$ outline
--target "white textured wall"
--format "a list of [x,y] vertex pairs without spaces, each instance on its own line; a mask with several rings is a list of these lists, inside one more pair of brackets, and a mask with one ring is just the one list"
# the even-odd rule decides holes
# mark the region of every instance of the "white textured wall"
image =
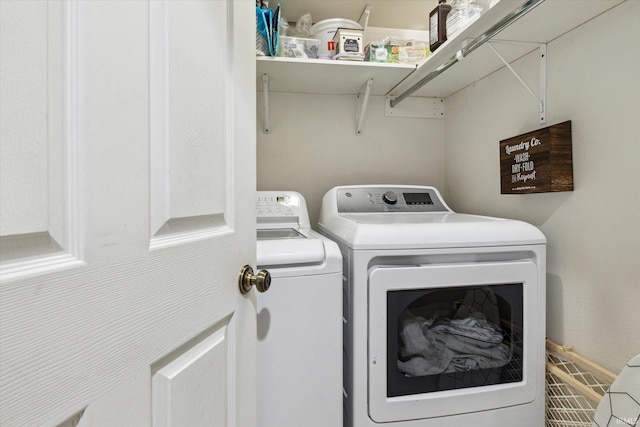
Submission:
[[292,190],[301,192],[307,200],[311,223],[316,224],[322,197],[332,186],[350,184],[402,184],[433,185],[439,188],[443,185],[443,155],[444,119],[385,118],[384,113],[384,97],[372,96],[361,136],[355,136],[355,95],[316,95],[281,93],[270,93],[271,133],[265,135],[262,131],[263,111],[262,92],[258,92],[257,169],[258,177],[257,186],[259,190]]
[[[525,195],[500,195],[498,143],[502,140],[538,128],[536,103],[509,72],[504,69],[447,98],[445,134],[445,193],[449,204],[456,210],[521,219],[539,226],[548,238],[547,313],[547,334],[553,340],[574,346],[576,351],[618,373],[627,360],[640,352],[640,189],[640,48],[640,1],[631,0],[548,44],[548,103],[547,126],[571,119],[573,131],[574,192]],[[537,89],[537,57],[529,56],[517,62],[514,67]]]

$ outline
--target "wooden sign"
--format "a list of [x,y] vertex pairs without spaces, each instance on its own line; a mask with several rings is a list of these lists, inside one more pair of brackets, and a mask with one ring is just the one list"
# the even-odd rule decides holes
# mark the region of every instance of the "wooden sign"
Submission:
[[500,160],[501,194],[521,194],[569,191],[573,191],[572,149],[571,120],[563,123],[558,124],[500,141]]

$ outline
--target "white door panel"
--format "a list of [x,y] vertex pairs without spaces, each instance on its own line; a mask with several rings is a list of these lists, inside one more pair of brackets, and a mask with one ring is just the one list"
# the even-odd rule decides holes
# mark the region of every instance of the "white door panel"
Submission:
[[253,4],[247,1],[41,1],[1,0],[2,174],[0,200],[2,208],[0,286],[0,426],[76,424],[80,426],[223,425],[255,425],[255,300],[238,294],[237,277],[243,264],[255,264],[255,77]]
[[[161,368],[152,377],[152,388],[153,425],[159,427],[179,427],[183,425],[204,426],[216,425],[216,421],[228,424],[227,397],[229,393],[229,386],[226,373],[228,369],[229,361],[227,324],[225,323],[195,345],[190,347],[184,352]],[[194,387],[200,390],[199,393],[193,393]]]
[[[151,83],[151,177],[152,233],[155,237],[224,225],[225,191],[227,174],[226,162],[230,147],[220,143],[229,139],[226,122],[230,114],[226,88],[229,82],[225,70],[228,61],[223,61],[224,47],[229,44],[226,17],[228,4],[222,1],[201,3],[151,2],[150,41],[152,67],[150,71]],[[220,76],[212,81],[211,76]]]
[[[35,2],[22,6],[12,2],[2,5],[2,27],[8,26],[14,37],[2,38],[2,75],[3,91],[0,100],[2,108],[0,119],[2,124],[1,131],[2,139],[13,139],[17,144],[2,144],[2,162],[0,186],[4,198],[11,203],[0,204],[0,236],[19,234],[47,232],[49,227],[48,214],[49,209],[48,192],[48,181],[49,169],[47,152],[49,143],[47,116],[48,57],[47,53],[48,27],[48,15],[46,5]],[[30,13],[31,18],[27,20],[23,19],[25,13]]]
[[65,24],[67,10],[62,3],[3,1],[0,5],[2,36],[0,40],[1,93],[0,100],[0,228],[0,243],[3,249],[0,258],[0,266],[5,274],[70,263],[77,264],[77,223],[75,215],[78,199],[73,187],[78,172],[73,159],[75,152],[72,135],[68,128],[69,118],[66,110],[70,107],[72,87],[63,79],[68,49],[62,48],[71,37],[69,29]]

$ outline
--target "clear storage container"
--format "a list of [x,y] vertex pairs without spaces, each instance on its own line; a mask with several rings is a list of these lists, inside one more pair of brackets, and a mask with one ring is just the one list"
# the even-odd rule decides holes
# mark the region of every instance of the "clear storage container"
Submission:
[[280,49],[279,56],[284,57],[311,59],[316,59],[318,55],[320,40],[316,39],[295,37],[283,36],[280,39]]

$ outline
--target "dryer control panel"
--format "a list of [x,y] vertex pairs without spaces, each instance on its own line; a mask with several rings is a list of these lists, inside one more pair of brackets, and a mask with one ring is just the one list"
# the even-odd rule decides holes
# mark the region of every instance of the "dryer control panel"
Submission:
[[358,186],[350,188],[342,188],[337,191],[337,205],[339,213],[393,212],[451,212],[442,199],[438,191],[432,187],[395,187],[383,186],[379,187],[369,186]]

